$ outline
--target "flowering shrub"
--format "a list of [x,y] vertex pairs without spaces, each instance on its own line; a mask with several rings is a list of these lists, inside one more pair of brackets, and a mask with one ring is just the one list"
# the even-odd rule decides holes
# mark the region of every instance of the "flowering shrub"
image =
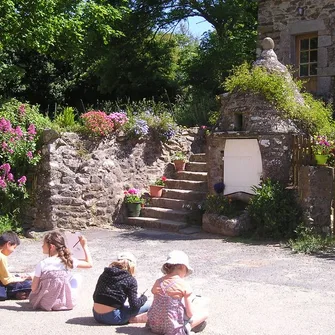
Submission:
[[19,173],[25,173],[26,168],[30,165],[36,165],[39,160],[40,160],[40,156],[36,149],[37,142],[38,138],[36,137],[37,133],[34,124],[29,124],[27,131],[26,131],[19,126],[13,127],[10,121],[4,118],[0,118],[0,162],[6,162],[14,166],[16,171],[19,171]]
[[123,126],[123,125],[129,121],[128,117],[127,117],[126,113],[122,112],[115,112],[108,115],[107,114],[107,118],[113,122],[115,130],[116,129],[118,129]]
[[39,113],[38,108],[27,104],[23,104],[16,100],[12,100],[0,106],[0,142],[0,215],[7,218],[7,224],[10,220],[15,231],[19,226],[19,222],[20,207],[25,205],[23,200],[28,198],[26,184],[28,181],[26,176],[29,171],[30,167],[36,165],[41,158],[37,147],[39,136],[39,132],[44,128],[51,127],[51,121]]
[[114,123],[106,113],[99,110],[97,111],[93,110],[81,115],[82,120],[83,119],[85,127],[87,128],[90,133],[96,136],[106,136],[114,131]]
[[165,181],[168,179],[164,176],[161,177],[157,179],[156,180],[153,184],[154,185],[161,186],[165,186]]
[[329,141],[326,136],[320,136],[320,135],[314,137],[314,142],[312,146],[313,153],[319,155],[329,155],[332,151],[334,148],[334,143],[333,141]]
[[144,203],[144,199],[142,197],[141,192],[137,189],[133,188],[127,189],[129,190],[124,191],[125,198],[124,199],[125,203]]

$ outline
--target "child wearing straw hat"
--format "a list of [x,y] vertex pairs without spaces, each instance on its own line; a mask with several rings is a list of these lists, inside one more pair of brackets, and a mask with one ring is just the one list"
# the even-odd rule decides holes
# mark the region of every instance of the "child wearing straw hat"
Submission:
[[192,299],[192,290],[189,284],[185,281],[185,277],[191,274],[193,270],[189,263],[189,258],[183,251],[175,250],[170,252],[161,270],[165,275],[156,281],[151,291],[154,295],[154,299],[152,305],[147,314],[148,320],[147,325],[153,333],[168,335],[186,335],[201,331],[205,328],[208,313],[203,307],[195,305]]

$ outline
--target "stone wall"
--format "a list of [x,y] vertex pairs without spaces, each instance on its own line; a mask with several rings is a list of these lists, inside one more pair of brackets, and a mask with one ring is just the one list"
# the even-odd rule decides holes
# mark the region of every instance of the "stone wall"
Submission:
[[292,145],[292,139],[291,135],[283,134],[269,135],[249,135],[245,133],[234,132],[230,134],[224,133],[214,133],[207,138],[208,147],[207,148],[207,156],[208,162],[211,162],[208,167],[208,183],[210,193],[214,193],[213,184],[223,181],[224,168],[223,159],[226,139],[242,139],[253,138],[258,140],[260,149],[263,167],[263,173],[262,178],[265,179],[269,178],[273,180],[277,180],[287,185],[291,181],[292,175],[291,165]]
[[334,173],[334,169],[329,167],[317,166],[302,166],[299,171],[299,179],[298,192],[300,203],[304,211],[307,226],[314,228],[317,233],[323,234],[327,234],[331,232],[331,208],[334,195],[333,185]]
[[123,207],[124,190],[128,187],[135,187],[145,191],[148,187],[149,183],[164,174],[169,177],[175,172],[170,159],[175,151],[194,152],[192,153],[204,152],[203,134],[199,132],[199,128],[191,128],[182,132],[165,144],[151,139],[144,141],[119,141],[116,136],[109,139],[93,140],[74,133],[66,133],[59,135],[52,131],[46,131],[43,136],[42,159],[37,172],[33,200],[33,205],[30,211],[30,221],[34,229],[49,230],[57,228],[72,229],[81,229],[91,226],[105,227],[123,221],[125,213]]
[[[308,0],[304,1],[288,0],[259,0],[258,28],[259,38],[259,46],[265,37],[271,37],[275,43],[275,51],[278,57],[279,61],[285,64],[295,64],[295,51],[296,47],[294,38],[298,35],[318,32],[318,93],[324,95],[332,94],[333,87],[332,78],[335,74],[335,36],[334,31],[335,9],[334,0]],[[299,6],[303,11],[301,15],[298,11]]]

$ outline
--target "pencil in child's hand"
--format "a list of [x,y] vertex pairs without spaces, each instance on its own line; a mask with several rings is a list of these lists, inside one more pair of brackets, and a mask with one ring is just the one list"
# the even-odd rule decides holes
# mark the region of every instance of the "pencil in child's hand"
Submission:
[[78,240],[75,244],[74,244],[72,248],[75,248],[76,246],[80,241],[79,237]]
[[143,297],[146,292],[147,292],[148,288],[142,293],[142,295]]

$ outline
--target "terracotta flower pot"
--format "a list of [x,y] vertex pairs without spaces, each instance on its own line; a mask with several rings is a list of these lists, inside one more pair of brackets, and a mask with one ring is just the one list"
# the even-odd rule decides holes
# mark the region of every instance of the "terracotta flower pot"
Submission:
[[174,160],[174,165],[177,172],[180,171],[181,171],[185,170],[186,162],[183,160]]
[[162,193],[164,186],[156,185],[151,185],[149,186],[150,192],[150,196],[153,197],[161,197],[162,195]]

